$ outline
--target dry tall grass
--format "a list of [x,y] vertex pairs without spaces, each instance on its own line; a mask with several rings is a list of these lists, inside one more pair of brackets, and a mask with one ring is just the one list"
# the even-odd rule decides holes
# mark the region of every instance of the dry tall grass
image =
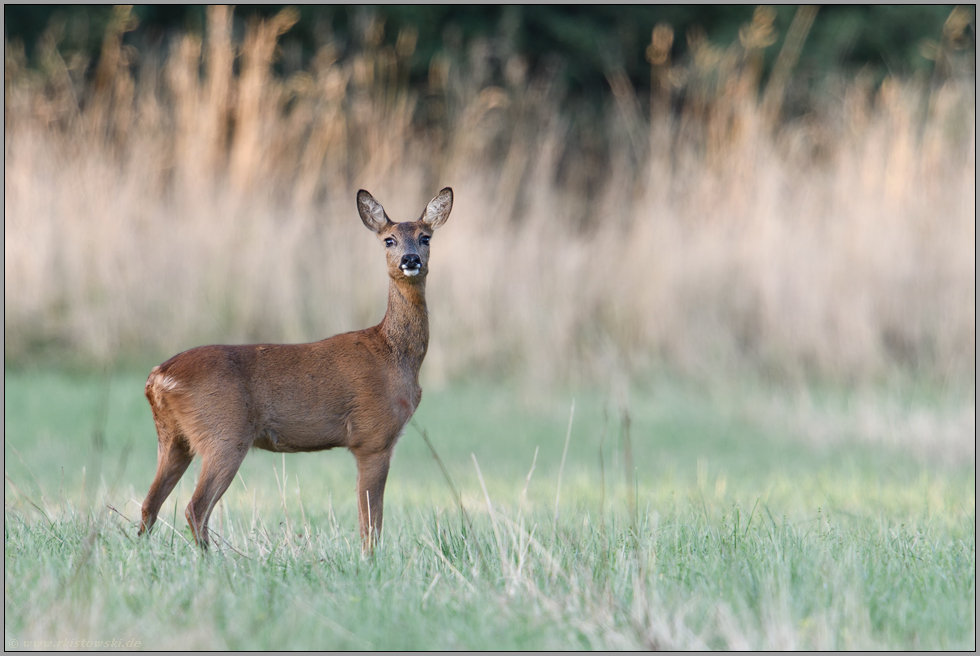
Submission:
[[[107,33],[97,71],[84,82],[85,61],[61,57],[53,33],[43,49],[41,70],[27,69],[22,54],[5,43],[5,356],[22,362],[42,352],[111,363],[125,357],[164,356],[204,342],[306,341],[369,325],[382,318],[386,283],[379,246],[355,216],[355,190],[367,187],[397,220],[413,219],[436,189],[452,185],[457,199],[452,222],[436,237],[429,287],[433,334],[425,370],[430,381],[478,370],[560,379],[639,373],[664,365],[698,376],[749,369],[779,376],[871,380],[899,368],[939,379],[972,377],[975,371],[975,84],[970,76],[935,77],[928,83],[888,80],[878,88],[859,78],[842,84],[802,119],[780,119],[780,106],[796,52],[788,45],[768,88],[760,89],[758,52],[768,44],[764,11],[731,49],[719,49],[691,34],[692,62],[680,67],[668,59],[671,30],[659,26],[648,50],[654,86],[648,115],[624,74],[610,69],[610,107],[593,130],[604,139],[599,148],[583,148],[548,72],[529,76],[519,58],[506,62],[503,86],[489,83],[487,43],[462,57],[449,54],[434,60],[425,92],[409,89],[406,63],[416,45],[413,33],[403,32],[394,48],[382,46],[377,24],[368,25],[361,54],[341,61],[333,47],[322,48],[309,69],[284,78],[272,70],[278,40],[296,18],[289,12],[249,26],[241,43],[233,42],[229,9],[212,8],[205,37],[183,36],[165,53],[135,52],[121,44],[130,19],[122,8]],[[686,98],[679,112],[667,111],[669,96]]]

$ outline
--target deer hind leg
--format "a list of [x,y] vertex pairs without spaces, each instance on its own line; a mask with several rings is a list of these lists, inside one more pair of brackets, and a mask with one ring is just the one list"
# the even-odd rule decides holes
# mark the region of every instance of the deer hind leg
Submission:
[[355,453],[358,466],[357,489],[360,532],[362,540],[362,552],[370,553],[381,534],[383,519],[383,503],[384,491],[392,452],[388,450],[383,452],[369,454]]
[[157,420],[158,442],[158,465],[157,472],[142,506],[141,524],[137,535],[143,535],[151,530],[156,520],[161,507],[192,461],[193,456],[184,437],[169,430]]
[[186,510],[185,515],[199,547],[207,549],[209,541],[207,524],[212,511],[233,480],[248,450],[248,443],[243,440],[219,440],[212,441],[210,449],[202,452],[202,466],[199,480],[190,502]]

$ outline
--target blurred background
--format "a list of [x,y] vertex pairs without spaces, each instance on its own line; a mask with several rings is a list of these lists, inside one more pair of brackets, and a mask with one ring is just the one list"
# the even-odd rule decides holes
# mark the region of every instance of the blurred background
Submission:
[[380,249],[356,216],[357,189],[369,189],[395,220],[413,220],[438,189],[452,185],[457,199],[451,219],[435,238],[428,291],[433,333],[422,382],[433,385],[469,377],[587,385],[639,379],[663,370],[694,380],[751,376],[777,382],[865,383],[906,376],[946,384],[971,383],[975,375],[976,214],[975,17],[974,7],[557,7],[199,7],[159,6],[75,7],[33,5],[4,7],[5,361],[8,366],[147,367],[191,346],[212,342],[309,341],[374,324],[383,317],[387,283]]

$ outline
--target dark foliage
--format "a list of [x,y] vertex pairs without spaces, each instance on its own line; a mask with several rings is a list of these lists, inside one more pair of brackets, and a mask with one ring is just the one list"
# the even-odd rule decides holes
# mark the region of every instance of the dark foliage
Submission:
[[[417,29],[419,39],[410,65],[413,80],[425,79],[432,56],[442,52],[452,57],[463,57],[474,44],[483,44],[502,69],[511,56],[521,55],[534,71],[543,63],[560,62],[566,88],[574,96],[594,97],[608,90],[606,76],[611,66],[624,69],[637,89],[649,87],[649,66],[644,57],[653,27],[662,22],[674,28],[673,58],[684,58],[688,45],[685,36],[691,29],[701,28],[711,42],[724,46],[738,39],[739,27],[752,20],[753,5],[698,6],[694,5],[555,5],[513,6],[457,4],[453,5],[299,6],[299,21],[283,39],[283,51],[291,53],[278,64],[284,72],[305,67],[322,45],[334,42],[342,56],[362,43],[367,25],[380,22],[383,42],[394,45],[403,28]],[[811,77],[863,68],[878,74],[910,75],[932,65],[922,54],[923,41],[938,39],[952,5],[889,6],[844,6],[822,6],[805,44],[798,69]],[[5,39],[23,42],[29,57],[44,32],[51,28],[62,52],[80,51],[92,58],[98,56],[102,35],[113,11],[110,6],[8,5],[4,9]],[[186,31],[204,33],[204,7],[199,5],[137,5],[133,11],[140,24],[125,37],[134,46],[166,46],[169,34]],[[775,26],[777,41],[765,50],[766,70],[770,69],[796,10],[795,6],[777,6]],[[242,33],[248,19],[272,16],[285,5],[253,5],[236,7],[236,32]],[[975,48],[975,13],[967,31],[970,48]]]

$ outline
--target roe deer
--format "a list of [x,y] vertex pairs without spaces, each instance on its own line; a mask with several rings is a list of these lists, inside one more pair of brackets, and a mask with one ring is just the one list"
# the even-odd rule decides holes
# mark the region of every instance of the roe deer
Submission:
[[359,190],[356,201],[361,220],[385,244],[389,279],[388,308],[381,324],[308,344],[210,345],[188,350],[152,369],[145,387],[158,435],[158,469],[142,507],[140,535],[151,530],[162,505],[197,453],[202,457],[201,475],[185,514],[198,546],[208,548],[208,516],[233,479],[250,447],[287,453],[346,447],[356,456],[359,523],[363,551],[370,552],[382,529],[384,488],[394,445],[419,403],[422,391],[417,377],[427,350],[429,334],[425,290],[431,233],[447,221],[453,202],[452,190],[446,187],[429,202],[419,221],[394,223],[368,191]]

